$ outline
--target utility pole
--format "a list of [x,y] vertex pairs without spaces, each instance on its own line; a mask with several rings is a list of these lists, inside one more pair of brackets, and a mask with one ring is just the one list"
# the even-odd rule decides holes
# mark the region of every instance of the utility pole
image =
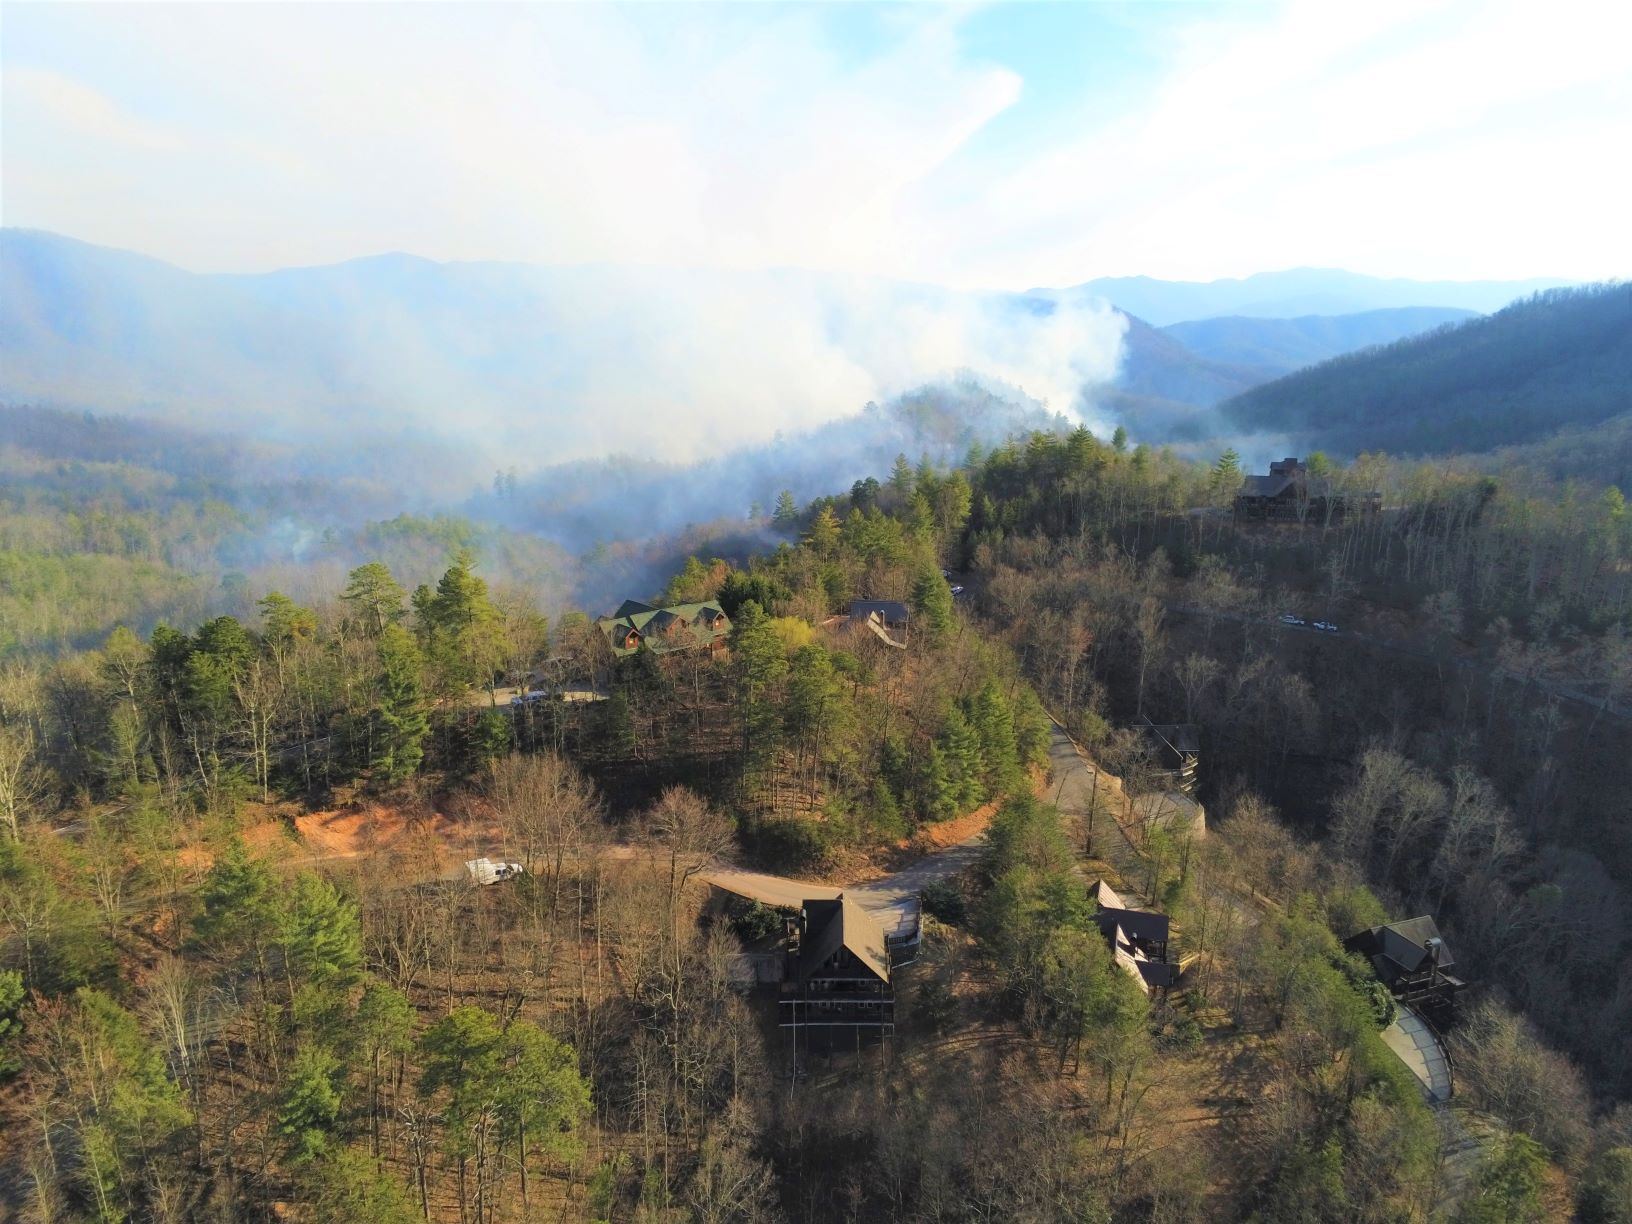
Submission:
[[1085,855],[1091,856],[1093,852],[1094,820],[1097,809],[1097,766],[1090,765],[1091,779],[1090,783],[1091,791],[1091,802],[1088,820],[1087,836],[1085,848]]

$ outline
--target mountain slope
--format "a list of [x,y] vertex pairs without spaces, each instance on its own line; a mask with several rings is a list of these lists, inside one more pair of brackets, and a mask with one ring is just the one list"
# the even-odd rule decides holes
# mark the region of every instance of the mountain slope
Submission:
[[1348,454],[1372,448],[1407,454],[1469,453],[1544,439],[1569,426],[1589,426],[1632,410],[1632,283],[1550,291],[1515,304],[1490,317],[1329,361],[1245,392],[1220,406],[1224,420],[1238,429],[1288,435],[1294,442]]
[[1097,398],[1108,418],[1142,441],[1162,441],[1192,436],[1212,416],[1211,410],[1222,401],[1278,376],[1282,371],[1269,367],[1219,361],[1197,354],[1165,329],[1159,329],[1134,316],[1126,316],[1128,325],[1123,337],[1122,362],[1115,382],[1097,391]]
[[1432,282],[1376,278],[1339,270],[1304,268],[1208,282],[1165,281],[1147,277],[1101,278],[1055,292],[1063,299],[1100,298],[1161,328],[1179,322],[1230,316],[1285,319],[1311,315],[1339,315],[1402,307],[1435,306],[1489,313],[1531,293],[1566,284],[1553,278],[1512,281]]
[[1447,307],[1406,307],[1335,316],[1315,315],[1286,319],[1264,319],[1236,316],[1182,322],[1160,329],[1199,357],[1214,361],[1274,370],[1276,376],[1369,346],[1391,343],[1444,325],[1464,322],[1476,317],[1475,312]]
[[530,470],[617,453],[670,460],[699,459],[808,429],[964,371],[1070,409],[1084,385],[1113,378],[1123,324],[1103,303],[1030,310],[1013,295],[980,295],[888,281],[791,271],[731,272],[483,263],[445,264],[398,254],[256,275],[199,275],[153,260],[34,231],[0,230],[0,399],[159,419],[332,454],[337,465],[416,444],[442,456],[437,481],[447,493],[486,483],[496,468]]

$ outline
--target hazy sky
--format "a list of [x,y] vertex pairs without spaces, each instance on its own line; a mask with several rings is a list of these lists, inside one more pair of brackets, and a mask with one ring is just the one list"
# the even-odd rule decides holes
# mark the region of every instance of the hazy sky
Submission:
[[1326,0],[1307,5],[636,5],[3,5],[3,221],[154,254],[195,270],[259,270],[400,249],[435,258],[742,267],[791,266],[881,274],[953,285],[1019,288],[1133,273],[1197,280],[1305,264],[1420,278],[1632,275],[1632,4]]

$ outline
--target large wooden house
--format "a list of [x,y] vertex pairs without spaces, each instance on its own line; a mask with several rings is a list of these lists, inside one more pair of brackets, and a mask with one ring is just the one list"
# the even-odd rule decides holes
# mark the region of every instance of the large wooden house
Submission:
[[1310,474],[1307,464],[1294,457],[1271,462],[1268,475],[1247,475],[1233,503],[1236,519],[1322,523],[1342,518],[1350,512],[1371,513],[1380,508],[1380,494],[1373,492],[1354,493],[1336,490],[1327,478]]
[[883,926],[874,914],[841,893],[834,899],[804,900],[796,918],[790,920],[787,971],[783,980],[780,1024],[798,1037],[800,1030],[825,1029],[831,1034],[851,1029],[858,1040],[863,1032],[886,1036],[894,1031],[894,1008],[891,955]]
[[731,621],[716,604],[691,603],[658,608],[633,600],[626,600],[613,615],[600,617],[595,623],[607,637],[614,656],[628,656],[643,648],[659,653],[694,649],[721,650],[726,643],[731,627]]
[[1465,989],[1467,983],[1449,972],[1456,963],[1431,916],[1423,916],[1363,930],[1344,941],[1344,948],[1366,957],[1379,979],[1402,1002],[1420,1008],[1448,1007],[1456,994]]

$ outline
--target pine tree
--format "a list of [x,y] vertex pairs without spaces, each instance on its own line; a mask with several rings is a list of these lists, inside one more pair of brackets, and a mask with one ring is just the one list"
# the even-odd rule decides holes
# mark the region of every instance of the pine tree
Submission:
[[784,489],[778,494],[772,516],[772,524],[781,530],[788,530],[795,526],[798,520],[798,507],[791,490]]
[[335,1148],[306,1167],[300,1182],[300,1198],[313,1224],[355,1224],[364,1220],[371,1224],[419,1224],[422,1217],[399,1180],[389,1172],[378,1170],[369,1155],[345,1148]]
[[575,1049],[527,1020],[515,1020],[504,1033],[501,1050],[497,1102],[501,1139],[514,1145],[521,1174],[521,1189],[524,1209],[528,1199],[528,1158],[530,1141],[555,1157],[571,1156],[578,1147],[575,1130],[591,1108],[590,1084],[579,1074]]
[[356,981],[362,962],[362,937],[356,905],[342,898],[333,885],[314,873],[305,870],[295,877],[278,928],[286,965],[292,976],[327,990],[344,990]]
[[1233,497],[1242,484],[1242,477],[1239,454],[1234,448],[1227,448],[1218,458],[1210,475],[1209,481],[1215,501]]
[[200,891],[201,909],[193,923],[193,938],[223,963],[249,956],[259,972],[264,978],[266,953],[277,931],[276,889],[270,871],[261,863],[250,860],[241,842],[233,839],[211,867]]
[[[502,616],[490,600],[486,581],[473,573],[474,557],[468,550],[461,550],[439,581],[435,594],[425,603],[424,612],[429,621],[432,658],[439,664],[450,684],[463,688],[489,684],[503,657]],[[416,611],[420,600],[416,591]]]
[[888,485],[898,501],[903,503],[912,496],[915,488],[913,469],[904,453],[899,453],[895,459]]
[[327,1149],[340,1113],[341,1097],[336,1084],[340,1070],[339,1061],[323,1046],[307,1042],[297,1049],[287,1074],[277,1117],[277,1129],[286,1139],[291,1160],[298,1164],[313,1161]]
[[16,1053],[20,1035],[19,1017],[25,994],[22,972],[15,970],[0,970],[0,1082],[4,1080],[20,1066]]
[[918,757],[918,766],[913,788],[919,813],[923,819],[941,821],[957,814],[958,806],[957,789],[950,778],[943,753],[936,744],[930,743]]
[[387,783],[401,783],[418,772],[424,754],[423,744],[430,728],[421,683],[423,659],[414,638],[398,624],[387,622],[379,635],[378,654],[381,670],[381,696],[375,715],[378,728],[372,765]]
[[1017,747],[1014,718],[1010,706],[995,681],[988,681],[979,691],[971,704],[970,718],[979,740],[984,767],[984,779],[992,794],[1014,794],[1024,788],[1024,777]]
[[741,765],[743,783],[746,788],[773,763],[780,739],[781,716],[778,701],[780,686],[787,673],[787,662],[781,642],[770,624],[770,620],[756,602],[750,601],[742,605],[734,621],[731,640],[738,695],[738,709],[742,732]]
[[818,556],[824,559],[830,557],[839,544],[840,536],[840,524],[830,504],[824,504],[812,522],[810,531],[806,538],[809,545]]
[[985,767],[979,734],[958,707],[954,706],[949,713],[942,735],[946,769],[956,807],[961,811],[976,807],[986,796]]
[[954,625],[954,605],[949,586],[937,571],[925,570],[915,583],[912,592],[912,602],[916,618],[914,629],[933,644],[943,641]]
[[367,1061],[371,1147],[375,1155],[379,1155],[380,1092],[384,1059],[405,1054],[411,1049],[415,1014],[411,1003],[402,992],[382,983],[374,982],[367,987],[358,1005],[350,1036],[355,1054],[359,1054]]

